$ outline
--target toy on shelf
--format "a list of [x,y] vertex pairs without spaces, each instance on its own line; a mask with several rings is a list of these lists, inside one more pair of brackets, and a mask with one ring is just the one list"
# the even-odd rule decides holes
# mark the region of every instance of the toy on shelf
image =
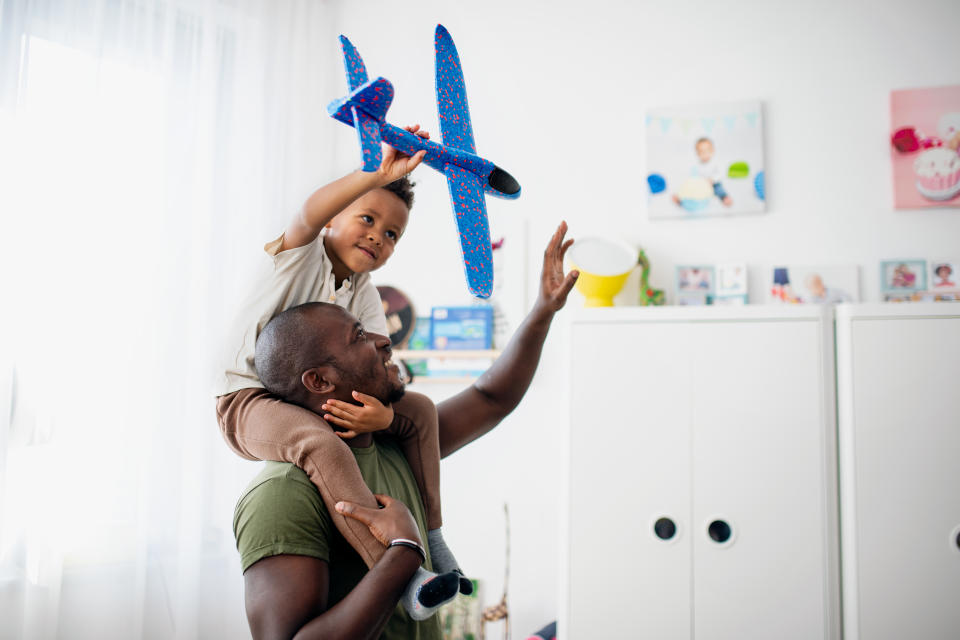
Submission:
[[643,250],[639,251],[638,263],[642,269],[640,282],[639,303],[642,306],[659,306],[665,303],[664,291],[659,289],[653,289],[649,284],[648,279],[651,268],[649,261]]
[[435,33],[436,89],[442,144],[426,140],[384,120],[394,95],[393,85],[382,76],[370,81],[362,58],[345,35],[340,37],[350,94],[327,105],[329,114],[336,119],[356,128],[363,156],[363,171],[376,171],[382,159],[381,141],[408,155],[426,150],[423,162],[446,176],[458,230],[467,284],[471,294],[480,298],[488,298],[492,291],[492,255],[484,192],[500,197],[514,199],[520,196],[520,185],[509,173],[477,155],[459,55],[450,35],[442,25],[437,25]]
[[637,250],[625,243],[594,237],[588,237],[576,241],[571,247],[569,253],[571,264],[581,273],[575,284],[577,290],[586,298],[585,307],[600,307],[613,306],[613,299],[622,289],[628,277],[638,262]]

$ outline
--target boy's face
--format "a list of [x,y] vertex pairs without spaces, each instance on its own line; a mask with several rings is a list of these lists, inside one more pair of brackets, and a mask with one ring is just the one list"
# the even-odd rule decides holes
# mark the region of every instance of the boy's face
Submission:
[[701,162],[708,162],[712,157],[714,152],[714,148],[711,142],[705,140],[699,142],[696,146],[696,152]]
[[328,255],[333,263],[335,273],[340,279],[356,273],[369,272],[381,267],[391,256],[407,224],[409,211],[405,203],[396,195],[379,187],[367,193],[355,201],[333,219],[327,226],[325,245]]

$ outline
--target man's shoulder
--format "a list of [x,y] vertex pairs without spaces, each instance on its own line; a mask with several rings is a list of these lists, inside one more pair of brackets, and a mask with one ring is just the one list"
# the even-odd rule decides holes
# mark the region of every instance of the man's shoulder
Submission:
[[295,465],[284,462],[266,462],[263,469],[253,478],[242,494],[236,506],[235,513],[239,513],[262,503],[276,505],[275,510],[286,508],[300,509],[305,505],[315,505],[320,508],[325,508],[320,495],[305,472]]
[[334,529],[329,515],[318,492],[302,469],[288,463],[268,462],[263,469],[250,483],[236,505],[233,524],[235,537],[243,571],[263,557],[284,554],[304,555],[329,560],[330,542]]

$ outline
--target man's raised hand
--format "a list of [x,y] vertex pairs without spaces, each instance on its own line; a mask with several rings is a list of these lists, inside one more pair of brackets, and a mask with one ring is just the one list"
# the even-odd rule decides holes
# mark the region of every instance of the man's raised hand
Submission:
[[557,228],[544,252],[544,259],[541,277],[540,295],[538,304],[543,304],[550,310],[555,312],[560,310],[565,304],[569,293],[579,276],[579,271],[573,270],[565,276],[563,270],[563,260],[567,251],[574,241],[573,239],[563,240],[567,230],[567,224],[564,220]]

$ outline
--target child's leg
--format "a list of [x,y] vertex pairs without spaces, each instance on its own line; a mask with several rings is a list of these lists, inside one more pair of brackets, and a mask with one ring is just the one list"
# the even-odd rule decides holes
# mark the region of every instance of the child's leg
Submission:
[[[290,462],[304,470],[318,489],[330,515],[338,530],[370,568],[385,553],[385,547],[376,540],[364,524],[339,514],[334,507],[337,501],[346,500],[376,509],[378,504],[366,484],[347,444],[335,434],[329,424],[315,413],[284,401],[263,389],[246,389],[217,398],[218,422],[228,446],[242,457],[254,460],[272,460]],[[421,620],[431,616],[437,608],[453,599],[460,585],[458,577],[448,572],[437,575],[420,567],[401,597],[402,604],[414,619]]]
[[438,419],[436,407],[432,400],[423,394],[407,391],[401,400],[393,403],[394,419],[387,431],[397,437],[417,482],[425,506],[428,530],[439,529],[443,523],[440,502],[440,457]]
[[263,389],[250,388],[218,398],[217,413],[221,431],[228,445],[234,452],[247,459],[291,462],[304,470],[318,489],[338,530],[358,553],[369,568],[383,555],[385,549],[364,524],[341,515],[333,508],[337,501],[345,500],[373,508],[379,506],[363,479],[355,460],[347,444],[335,434],[329,424],[315,413],[284,401]]
[[[428,524],[428,542],[434,569],[439,573],[455,571],[462,576],[458,562],[444,540],[441,529],[442,519],[440,500],[440,460],[438,419],[436,407],[432,400],[422,394],[408,391],[402,399],[393,404],[394,420],[388,431],[397,437],[416,479],[425,506]],[[472,592],[472,584],[465,578],[460,579],[460,591],[468,595]]]

